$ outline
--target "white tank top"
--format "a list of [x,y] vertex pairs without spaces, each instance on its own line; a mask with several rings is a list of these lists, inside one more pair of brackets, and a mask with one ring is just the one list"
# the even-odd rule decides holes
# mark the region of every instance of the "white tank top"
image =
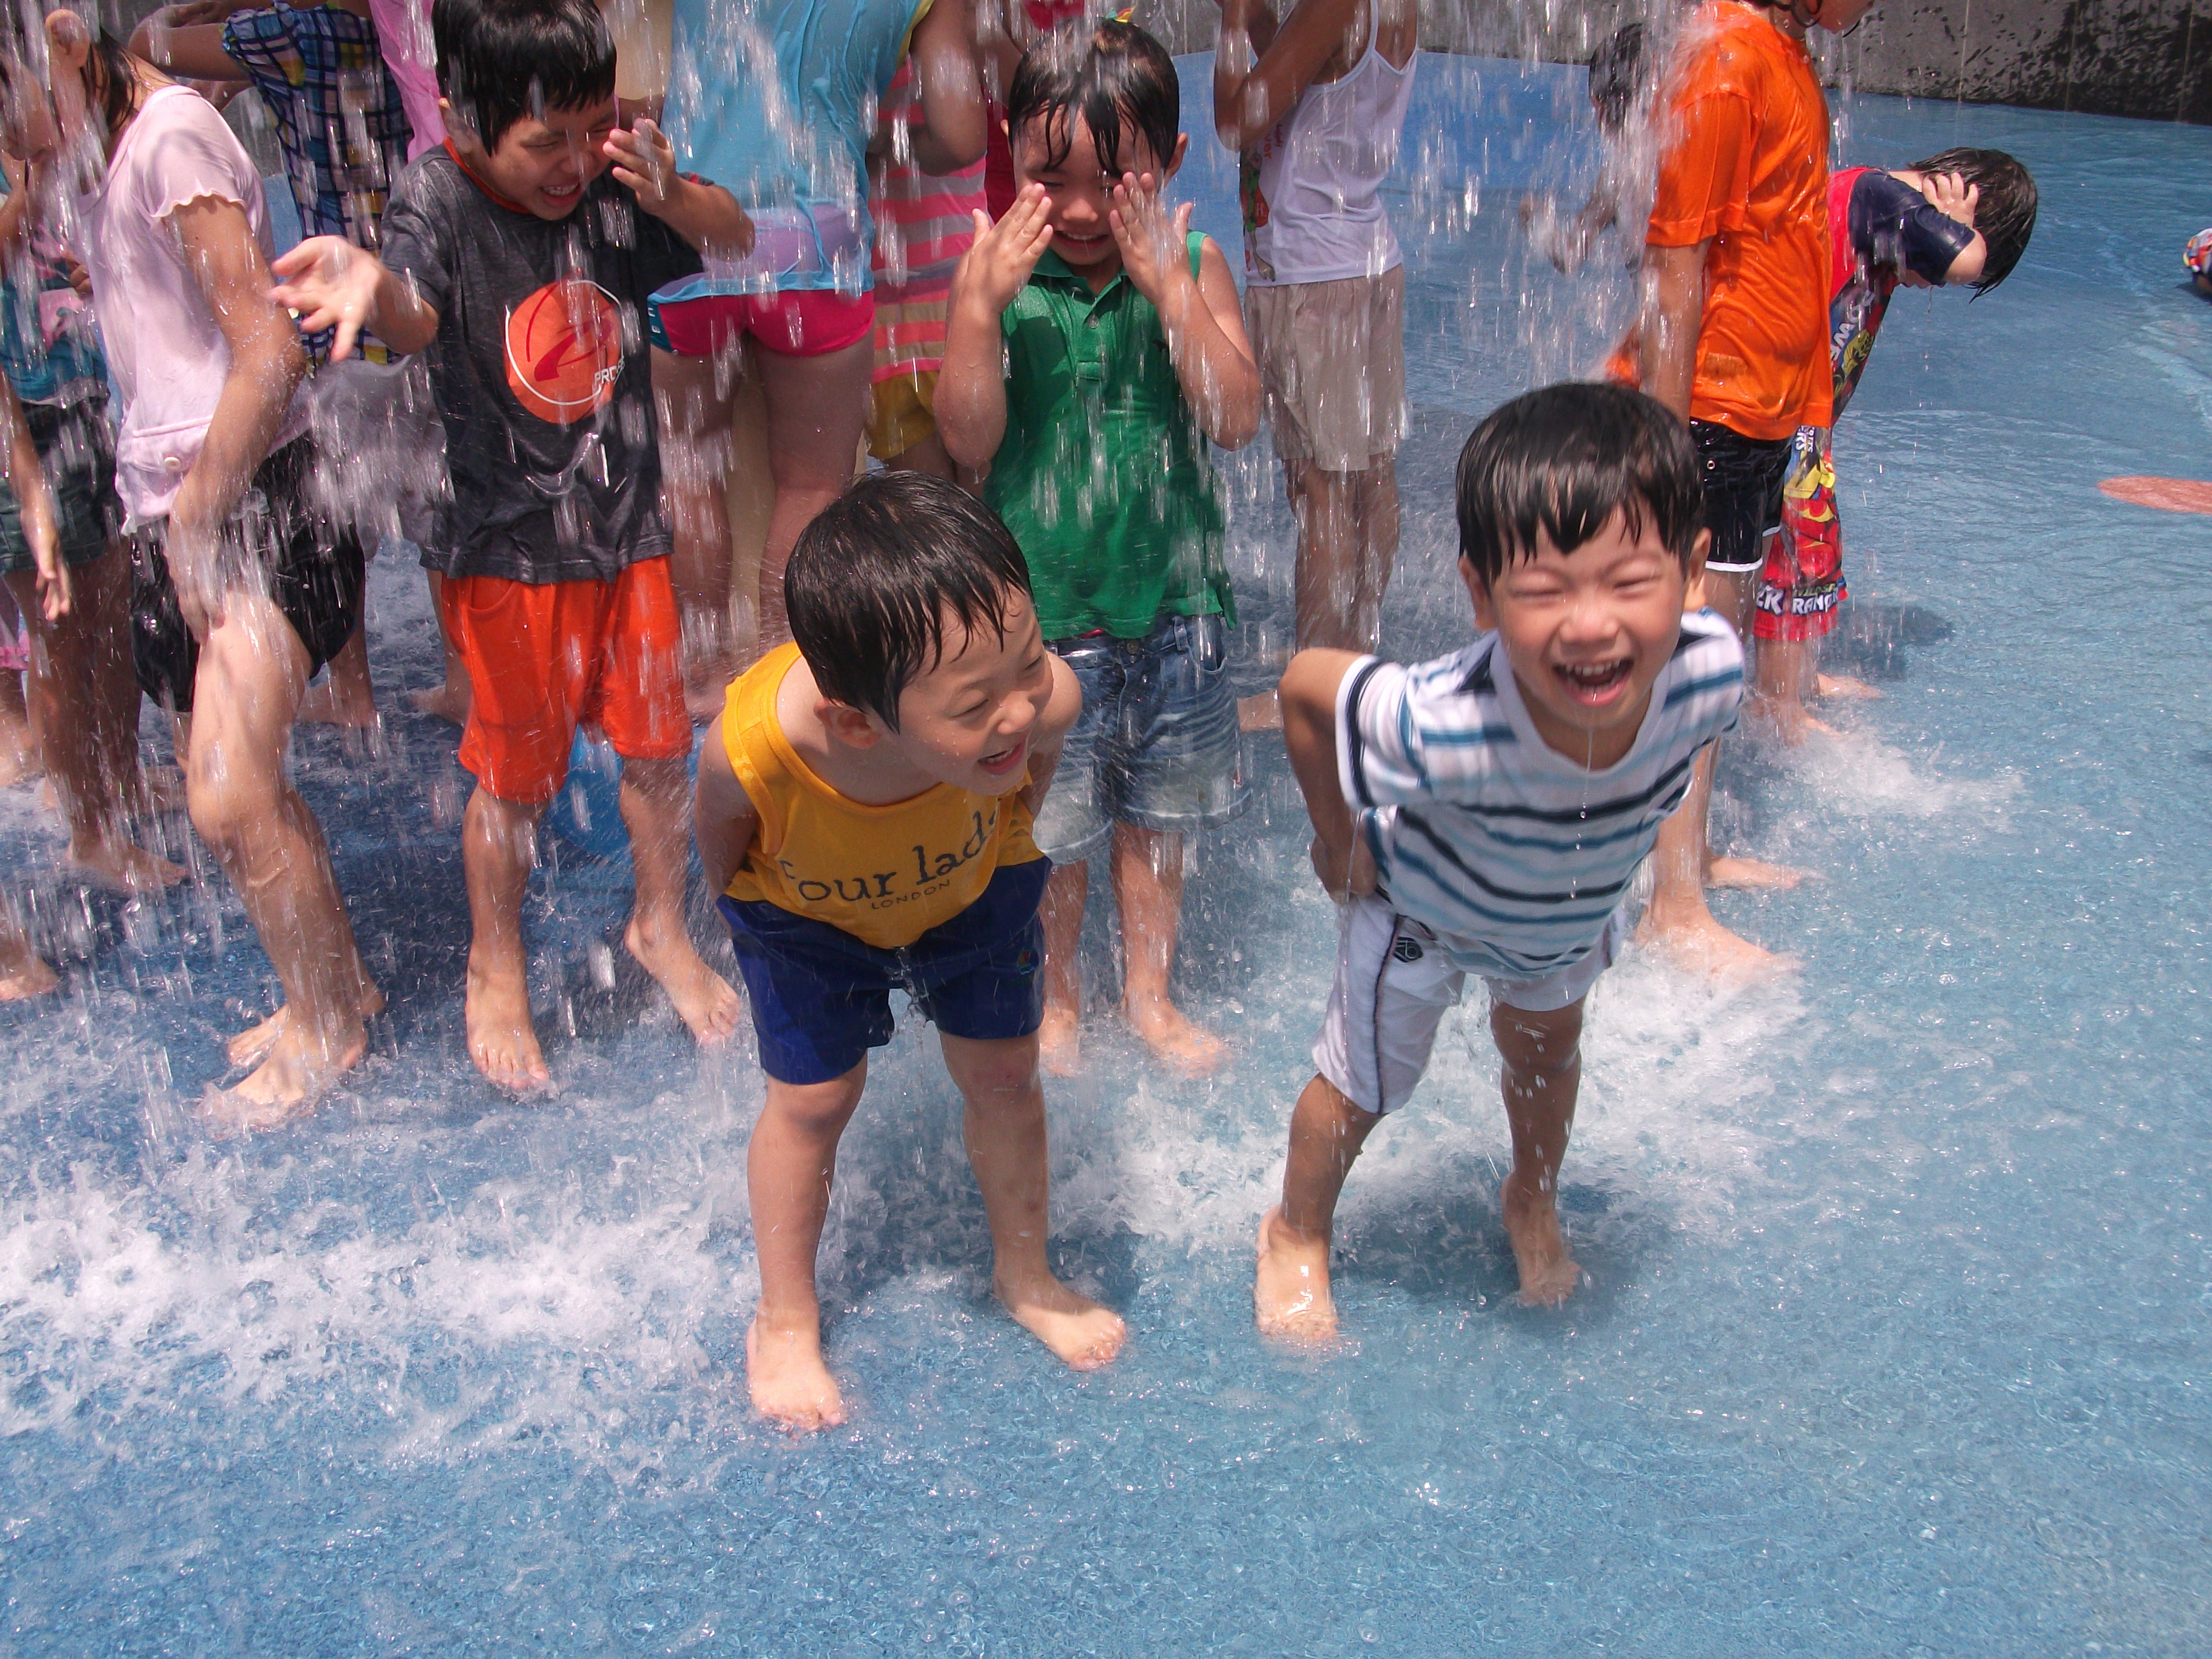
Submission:
[[1366,52],[1351,72],[1335,82],[1309,85],[1287,116],[1242,161],[1247,278],[1251,286],[1315,283],[1382,274],[1401,264],[1401,251],[1377,194],[1396,157],[1418,56],[1397,69],[1379,52],[1371,36]]

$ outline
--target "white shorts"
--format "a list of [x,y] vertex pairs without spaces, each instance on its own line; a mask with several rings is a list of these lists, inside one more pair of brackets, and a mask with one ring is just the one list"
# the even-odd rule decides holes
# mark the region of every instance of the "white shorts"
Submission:
[[[1425,1074],[1442,1018],[1462,997],[1467,970],[1455,967],[1433,930],[1395,911],[1386,900],[1370,896],[1352,899],[1344,918],[1335,974],[1323,1027],[1312,1052],[1316,1071],[1356,1105],[1370,1113],[1385,1114],[1405,1103]],[[1493,1001],[1531,1012],[1553,1012],[1578,1002],[1616,957],[1627,930],[1621,913],[1616,909],[1595,946],[1573,964],[1539,978],[1522,980],[1483,976]]]

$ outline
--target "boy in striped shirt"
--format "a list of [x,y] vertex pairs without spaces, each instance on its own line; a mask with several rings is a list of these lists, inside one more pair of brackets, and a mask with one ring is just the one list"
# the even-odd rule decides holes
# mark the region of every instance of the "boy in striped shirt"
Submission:
[[1683,426],[1652,399],[1617,386],[1566,383],[1523,395],[1488,416],[1467,441],[1457,471],[1462,570],[1481,632],[1458,653],[1411,667],[1340,650],[1308,650],[1295,656],[1280,686],[1287,743],[1316,830],[1312,859],[1326,889],[1346,906],[1328,1012],[1293,1117],[1282,1201],[1261,1224],[1255,1308],[1263,1334],[1325,1341],[1337,1327],[1327,1267],[1334,1212],[1345,1178],[1365,1138],[1420,1082],[1441,1021],[1472,971],[1486,981],[1514,1156],[1500,1202],[1527,1303],[1561,1302],[1580,1279],[1557,1218],[1556,1184],[1577,1103],[1583,999],[1626,937],[1620,907],[1662,821],[1682,800],[1697,755],[1735,725],[1743,691],[1743,653],[1731,628],[1704,607],[1705,551],[1697,457]]

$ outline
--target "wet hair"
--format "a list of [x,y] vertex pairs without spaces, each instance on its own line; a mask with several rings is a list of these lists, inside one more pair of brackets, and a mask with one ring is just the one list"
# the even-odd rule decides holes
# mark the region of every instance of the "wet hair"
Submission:
[[[142,100],[140,84],[127,48],[103,25],[97,25],[78,15],[75,21],[85,30],[88,43],[87,61],[81,73],[88,106],[100,110],[108,138],[135,113]],[[51,64],[44,37],[43,13],[16,0],[0,0],[0,12],[6,15],[0,26],[0,69],[5,69],[7,115],[10,120],[27,84],[45,88]],[[35,56],[32,46],[32,28],[39,30]]]
[[1527,392],[1494,410],[1469,436],[1458,462],[1456,491],[1462,556],[1486,587],[1492,587],[1510,564],[1535,556],[1540,529],[1563,554],[1570,554],[1600,533],[1616,512],[1624,514],[1630,535],[1640,538],[1647,521],[1688,571],[1700,519],[1701,490],[1696,453],[1684,422],[1656,401],[1639,392],[1607,384],[1566,382]]
[[1961,147],[1948,149],[1913,164],[1911,170],[1925,174],[1960,173],[1967,185],[1978,187],[1974,228],[1984,239],[1986,255],[1982,276],[1972,284],[1978,295],[2001,284],[2017,265],[2031,239],[2038,215],[2038,191],[2030,172],[2013,156],[2002,151]]
[[1091,131],[1102,168],[1110,175],[1137,169],[1125,166],[1121,152],[1124,128],[1140,137],[1161,169],[1173,159],[1180,131],[1180,82],[1171,58],[1158,40],[1135,26],[1111,19],[1091,26],[1077,18],[1063,23],[1029,46],[1019,61],[1006,96],[1006,124],[1011,142],[1032,123],[1043,121],[1048,168],[1063,164],[1073,143],[1073,116],[1079,114]]
[[1647,49],[1646,26],[1638,21],[1624,25],[1598,46],[1589,63],[1589,93],[1601,126],[1609,133],[1620,133],[1635,106],[1644,100],[1651,84],[1653,64]]
[[806,526],[791,555],[785,574],[785,603],[793,635],[823,695],[838,702],[872,713],[896,732],[901,695],[915,679],[941,664],[951,623],[969,633],[988,627],[1004,635],[1010,599],[1030,592],[1030,572],[1019,545],[995,512],[957,483],[929,474],[903,471],[875,474],[856,482]]
[[589,108],[614,96],[617,48],[595,0],[434,0],[432,15],[439,86],[458,119],[489,152],[518,121],[553,110]]

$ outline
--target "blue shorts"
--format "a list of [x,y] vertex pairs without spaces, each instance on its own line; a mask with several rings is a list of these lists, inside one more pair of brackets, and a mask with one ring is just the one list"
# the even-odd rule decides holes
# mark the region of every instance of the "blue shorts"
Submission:
[[1142,640],[1120,640],[1101,635],[1054,641],[1050,647],[1072,669],[1084,693],[1084,710],[1067,735],[1060,761],[1032,831],[1037,845],[1054,862],[1081,860],[1105,845],[1116,820],[1155,831],[1178,833],[1213,827],[1237,817],[1250,802],[1243,768],[1237,702],[1226,667],[1226,626],[1221,615],[1194,616],[1164,615]]
[[1042,1024],[1045,950],[1038,909],[1051,867],[1047,859],[1000,868],[976,902],[900,950],[877,948],[827,923],[796,915],[767,902],[720,899],[748,993],[763,1068],[775,1079],[795,1085],[826,1082],[845,1075],[894,1034],[888,994],[902,988],[943,1034],[980,1042],[1031,1036]]

